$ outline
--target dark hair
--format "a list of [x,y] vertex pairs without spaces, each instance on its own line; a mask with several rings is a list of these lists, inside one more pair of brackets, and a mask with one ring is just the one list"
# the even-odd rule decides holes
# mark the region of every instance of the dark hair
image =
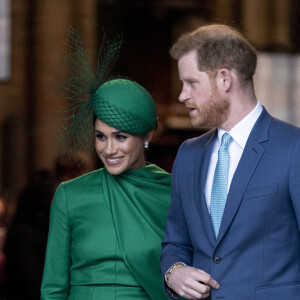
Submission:
[[[93,124],[95,128],[95,123],[97,119],[98,119],[96,115],[94,113],[93,118]],[[158,126],[158,120],[157,118],[156,123],[154,130],[156,130]],[[146,136],[147,134],[143,135],[140,136]],[[133,135],[138,135],[136,134],[130,134]]]
[[18,198],[18,202],[16,211],[13,223],[20,223],[27,222],[33,224],[39,224],[43,223],[43,226],[48,227],[48,222],[51,203],[55,190],[55,178],[51,171],[44,169],[42,169],[35,172],[28,183],[25,187],[21,192]]
[[197,54],[197,59],[198,69],[201,71],[210,73],[210,75],[214,75],[218,69],[225,68],[235,70],[239,79],[242,84],[252,79],[256,69],[257,55],[255,48],[234,28],[226,25],[216,24],[203,26],[192,32],[184,34],[171,48],[170,53],[172,57],[178,60],[184,55],[195,50]]

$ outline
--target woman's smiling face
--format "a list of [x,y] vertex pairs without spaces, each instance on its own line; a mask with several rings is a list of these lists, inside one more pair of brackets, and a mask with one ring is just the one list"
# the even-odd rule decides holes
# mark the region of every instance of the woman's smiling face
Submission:
[[113,175],[117,175],[127,170],[133,169],[137,169],[141,168],[145,166],[144,149],[145,136],[139,136],[125,133],[115,128],[110,126],[98,119],[96,119],[95,124],[95,148],[98,156],[101,160],[108,171],[110,173]]

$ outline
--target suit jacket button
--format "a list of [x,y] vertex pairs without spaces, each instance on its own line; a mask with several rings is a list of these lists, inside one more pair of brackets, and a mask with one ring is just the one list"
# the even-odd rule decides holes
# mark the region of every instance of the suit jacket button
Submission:
[[214,259],[213,259],[216,264],[219,264],[221,262],[221,258],[217,256],[215,256]]

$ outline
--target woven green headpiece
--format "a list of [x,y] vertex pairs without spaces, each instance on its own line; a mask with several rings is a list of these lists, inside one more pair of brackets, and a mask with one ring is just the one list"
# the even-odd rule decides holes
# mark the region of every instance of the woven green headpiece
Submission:
[[109,74],[119,54],[121,45],[121,38],[119,37],[112,41],[108,41],[104,35],[95,70],[91,68],[83,43],[79,35],[72,29],[69,30],[69,40],[70,54],[66,55],[64,67],[70,72],[67,80],[60,84],[60,88],[65,94],[68,101],[69,108],[61,113],[62,117],[59,119],[63,122],[59,128],[59,146],[61,152],[70,152],[80,150],[91,152],[94,148],[94,139],[93,116],[95,115],[99,119],[111,126],[125,132],[141,135],[148,133],[156,127],[156,121],[157,117],[155,104],[149,92],[136,82],[125,79],[119,79],[109,80]]
[[155,102],[147,90],[137,83],[126,79],[116,79],[107,82],[102,85],[93,96],[92,103],[93,110],[97,118],[109,125],[120,130],[128,133],[140,135],[147,134],[156,127],[157,118]]

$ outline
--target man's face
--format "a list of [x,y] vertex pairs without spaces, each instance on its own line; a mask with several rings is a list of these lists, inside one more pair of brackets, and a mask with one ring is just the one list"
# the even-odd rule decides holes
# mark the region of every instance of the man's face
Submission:
[[179,59],[178,66],[180,79],[183,83],[182,90],[179,96],[179,101],[185,103],[186,107],[190,108],[190,114],[192,125],[195,127],[219,127],[226,121],[230,106],[229,99],[221,97],[216,84],[215,79],[210,79],[208,73],[199,71],[197,65],[196,51],[194,51],[186,54]]

